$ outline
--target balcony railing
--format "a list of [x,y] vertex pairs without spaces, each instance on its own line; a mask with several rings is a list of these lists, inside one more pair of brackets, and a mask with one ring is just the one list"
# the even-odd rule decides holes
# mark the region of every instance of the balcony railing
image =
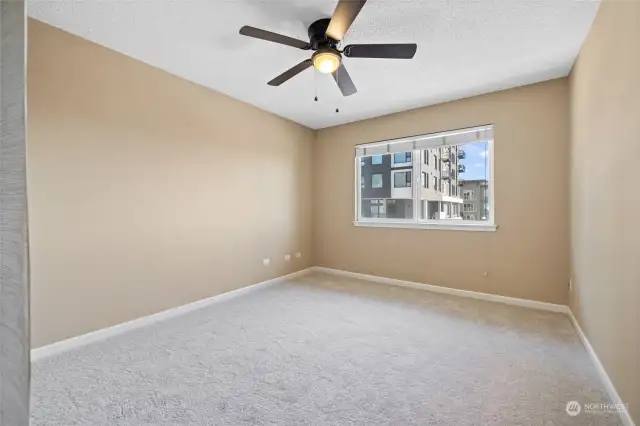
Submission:
[[464,173],[466,170],[466,166],[462,164],[459,164],[458,167],[458,172],[460,173]]
[[458,159],[465,159],[466,157],[466,153],[463,149],[459,149],[458,154]]
[[451,154],[449,149],[447,148],[443,148],[441,154],[441,159],[443,162],[447,162],[451,161]]
[[443,169],[441,172],[441,178],[446,180],[451,179],[451,174],[448,169]]

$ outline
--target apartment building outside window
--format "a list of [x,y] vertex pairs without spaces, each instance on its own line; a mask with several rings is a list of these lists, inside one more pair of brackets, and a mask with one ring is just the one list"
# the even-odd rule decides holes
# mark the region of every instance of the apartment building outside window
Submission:
[[481,127],[361,145],[356,147],[356,226],[445,227],[452,229],[495,230],[492,191],[493,126]]

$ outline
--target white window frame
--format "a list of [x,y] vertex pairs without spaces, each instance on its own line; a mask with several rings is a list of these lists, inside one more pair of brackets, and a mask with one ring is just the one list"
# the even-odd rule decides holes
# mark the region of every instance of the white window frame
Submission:
[[[423,188],[420,181],[423,169],[421,152],[424,147],[412,151],[412,163],[393,163],[393,155],[391,159],[391,167],[403,165],[407,166],[412,165],[412,175],[414,184],[412,185],[413,195],[413,219],[387,219],[383,220],[362,218],[360,214],[361,173],[360,166],[360,157],[356,156],[354,164],[355,192],[354,202],[355,214],[354,225],[360,227],[401,228],[479,231],[495,231],[498,227],[495,221],[495,192],[494,188],[495,184],[494,173],[495,164],[494,157],[494,140],[490,138],[487,142],[488,159],[489,163],[488,177],[489,214],[486,220],[476,220],[442,219],[434,220],[419,218],[421,200],[418,192]],[[446,147],[460,144],[450,144],[442,143],[426,149]],[[403,138],[391,141],[384,141],[388,143],[403,142],[417,137]],[[464,200],[458,209],[463,210]],[[393,175],[391,184],[393,188]],[[460,196],[462,191],[459,191]]]

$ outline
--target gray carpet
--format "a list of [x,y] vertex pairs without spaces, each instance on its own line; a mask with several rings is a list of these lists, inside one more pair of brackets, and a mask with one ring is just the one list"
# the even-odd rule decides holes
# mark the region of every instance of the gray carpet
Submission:
[[566,401],[609,402],[590,361],[568,319],[562,315],[319,274],[315,273],[74,351],[41,360],[33,366],[32,399],[32,425],[360,425],[619,425],[616,414],[581,413],[573,418],[564,412]]

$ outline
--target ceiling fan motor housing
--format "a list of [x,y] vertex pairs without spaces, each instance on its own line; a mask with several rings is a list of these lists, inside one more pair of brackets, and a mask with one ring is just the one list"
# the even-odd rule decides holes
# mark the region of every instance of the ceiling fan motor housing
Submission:
[[332,19],[326,18],[315,21],[311,24],[308,29],[308,33],[311,45],[313,50],[317,50],[325,48],[329,48],[336,49],[339,41],[333,39],[327,36],[326,33],[328,26]]

